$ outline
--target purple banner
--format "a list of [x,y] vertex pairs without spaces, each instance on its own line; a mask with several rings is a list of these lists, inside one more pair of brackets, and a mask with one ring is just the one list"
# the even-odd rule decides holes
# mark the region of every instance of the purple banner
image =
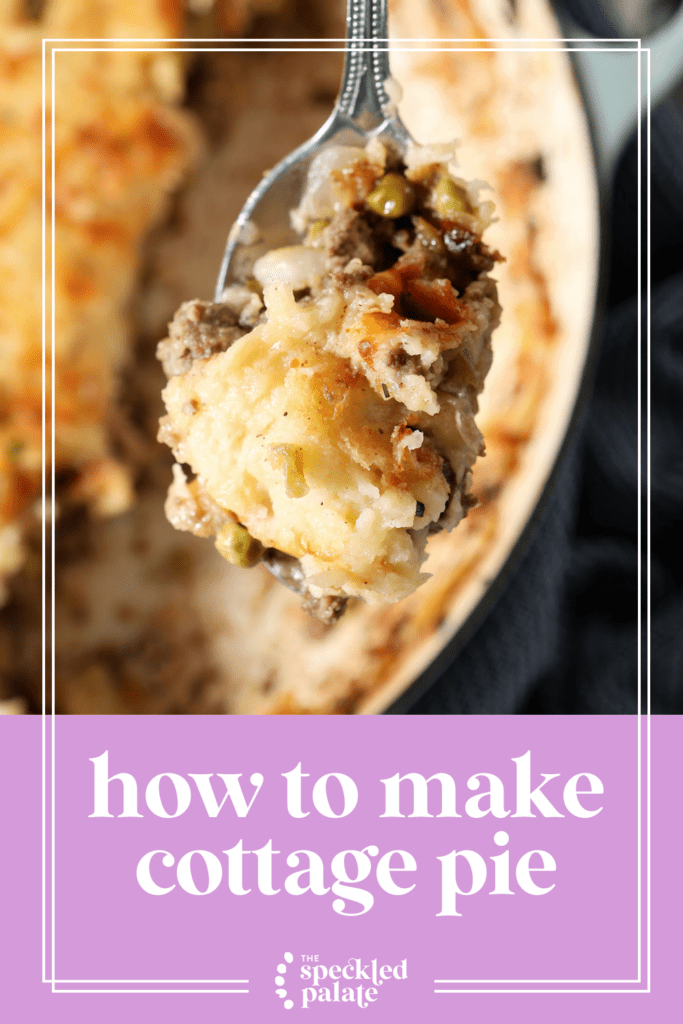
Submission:
[[606,1000],[618,1000],[620,1021],[654,1020],[652,1004],[672,1008],[674,974],[665,968],[681,893],[672,864],[680,822],[664,810],[675,785],[674,754],[680,719],[653,721],[653,985],[648,968],[650,936],[646,722],[627,717],[158,718],[64,717],[45,722],[46,792],[44,928],[42,919],[41,720],[2,719],[4,891],[1,933],[5,999],[26,1011],[8,1018],[52,1021],[146,1017],[160,999],[169,1022],[200,1012],[204,1020],[264,1021],[365,1011],[377,1019],[446,1021],[464,1013],[482,1021],[505,1013],[561,1021],[589,1006],[604,1015]]

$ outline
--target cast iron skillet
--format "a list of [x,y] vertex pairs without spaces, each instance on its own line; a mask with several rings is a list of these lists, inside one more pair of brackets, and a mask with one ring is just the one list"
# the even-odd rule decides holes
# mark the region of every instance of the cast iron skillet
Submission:
[[[580,417],[592,391],[605,309],[609,247],[608,227],[612,176],[625,142],[638,123],[637,79],[639,60],[643,69],[641,77],[641,116],[647,110],[647,56],[631,52],[616,61],[601,49],[619,50],[635,44],[615,39],[614,44],[599,43],[571,22],[557,4],[558,36],[566,39],[588,125],[599,197],[599,277],[587,355],[575,403],[562,444],[535,508],[497,576],[475,608],[432,662],[383,713],[404,714],[445,672],[493,608],[532,542],[565,456],[569,441],[576,431]],[[641,41],[642,49],[650,49],[650,104],[652,108],[670,92],[683,77],[683,5],[662,29]]]

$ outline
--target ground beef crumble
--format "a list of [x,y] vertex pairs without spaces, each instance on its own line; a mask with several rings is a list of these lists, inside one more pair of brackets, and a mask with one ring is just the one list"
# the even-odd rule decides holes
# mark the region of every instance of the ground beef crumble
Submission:
[[239,326],[238,315],[233,307],[225,303],[211,303],[194,300],[183,303],[169,326],[169,336],[157,346],[157,355],[168,378],[187,372],[196,360],[205,359],[216,353],[227,350],[233,342],[247,333],[248,328]]

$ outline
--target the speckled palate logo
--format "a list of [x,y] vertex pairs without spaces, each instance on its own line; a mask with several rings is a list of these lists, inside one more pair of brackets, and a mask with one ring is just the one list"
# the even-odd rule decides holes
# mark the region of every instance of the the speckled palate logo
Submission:
[[284,987],[286,982],[285,975],[287,974],[288,966],[292,965],[294,958],[292,953],[288,951],[283,954],[283,963],[277,964],[277,974],[275,978],[276,994],[279,998],[284,1000],[284,1005],[285,1009],[292,1009],[294,1005],[293,999],[289,998],[287,988]]
[[284,1009],[323,1007],[328,1004],[343,1003],[364,1009],[380,1000],[382,985],[406,980],[408,976],[408,962],[406,958],[396,964],[384,963],[378,958],[368,960],[350,955],[344,962],[327,963],[319,953],[302,953],[295,955],[288,951],[283,954],[283,962],[277,965],[275,994],[283,1001]]

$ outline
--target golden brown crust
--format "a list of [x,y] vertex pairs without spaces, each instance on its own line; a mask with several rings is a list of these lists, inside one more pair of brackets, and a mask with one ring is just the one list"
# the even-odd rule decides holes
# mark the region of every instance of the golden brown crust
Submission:
[[[176,108],[183,91],[180,57],[161,51],[155,54],[60,53],[56,68],[56,97],[47,97],[48,136],[52,102],[56,106],[55,242],[58,256],[55,267],[55,377],[56,471],[83,467],[82,501],[92,495],[99,512],[119,512],[131,490],[124,465],[113,466],[106,422],[118,367],[125,356],[131,335],[123,320],[139,261],[140,240],[165,209],[169,192],[176,187],[198,152],[198,135],[187,116]],[[8,183],[0,203],[0,231],[3,243],[0,259],[0,350],[0,549],[10,544],[4,526],[16,522],[40,493],[42,395],[41,314],[38,289],[41,276],[42,36],[109,38],[115,31],[160,38],[178,33],[182,4],[142,5],[123,0],[114,5],[84,5],[73,0],[53,0],[38,20],[26,20],[23,5],[5,6],[0,16],[2,40],[0,47],[0,178]],[[50,278],[50,200],[48,193],[47,282]],[[51,341],[48,287],[47,365],[49,369]],[[46,180],[50,188],[50,141],[48,137]],[[0,578],[12,558],[0,556]]]

